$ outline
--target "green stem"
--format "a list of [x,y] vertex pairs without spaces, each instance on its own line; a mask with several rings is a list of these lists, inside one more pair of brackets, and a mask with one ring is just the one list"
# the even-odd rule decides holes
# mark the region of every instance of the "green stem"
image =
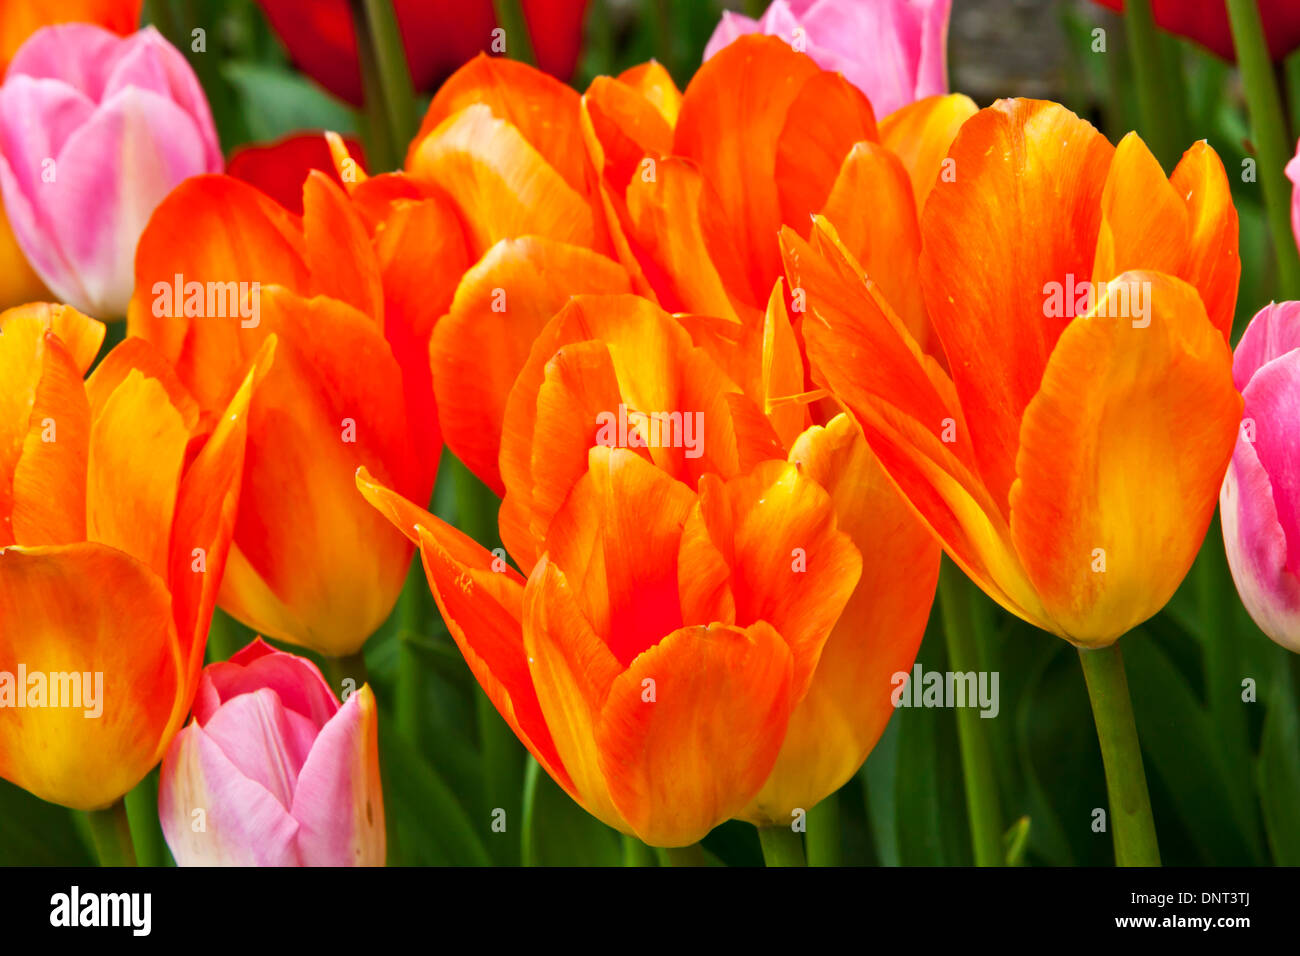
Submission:
[[802,835],[787,826],[758,827],[758,833],[765,863],[769,867],[787,867],[806,866]]
[[698,842],[684,847],[661,848],[659,852],[667,865],[675,867],[705,867],[709,865],[708,857],[703,848]]
[[341,696],[344,690],[344,681],[350,679],[354,682],[350,690],[354,692],[370,681],[364,657],[364,649],[349,655],[325,658],[327,676],[336,694]]
[[1277,259],[1282,299],[1300,298],[1300,257],[1290,223],[1291,187],[1284,170],[1291,156],[1281,102],[1259,12],[1254,0],[1226,0],[1240,72],[1251,119],[1252,136],[1258,160],[1258,174],[1263,190],[1266,211]]
[[[956,708],[965,795],[976,866],[1002,866],[1005,862],[1002,820],[991,748],[978,708],[970,706]],[[974,673],[980,670],[977,639],[975,632],[975,587],[958,567],[945,559],[940,575],[939,594],[950,669],[956,673]]]
[[840,796],[838,791],[829,795],[806,812],[807,827],[806,838],[807,861],[809,866],[835,867],[842,865],[842,849],[839,800]]
[[136,859],[127,812],[124,802],[120,799],[106,809],[89,811],[87,816],[101,867],[137,866]]
[[373,172],[391,171],[401,164],[406,148],[418,125],[412,82],[391,0],[351,0],[350,6],[357,39],[364,97],[367,134],[367,156]]
[[1079,648],[1079,654],[1089,694],[1104,764],[1110,809],[1116,865],[1121,866],[1160,866],[1160,860],[1157,840],[1139,742],[1120,648],[1117,642],[1108,647],[1094,650]]
[[635,837],[624,834],[622,838],[623,859],[625,867],[652,867],[658,865],[654,850]]
[[158,867],[167,865],[168,856],[159,822],[158,811],[158,774],[152,771],[132,790],[123,797],[136,858],[141,866]]
[[530,65],[535,65],[536,61],[527,25],[520,0],[494,0],[493,4],[498,25],[505,31],[506,48],[505,52],[508,57]]
[[1127,0],[1125,7],[1125,27],[1135,76],[1141,122],[1149,146],[1168,172],[1180,154],[1176,134],[1177,125],[1172,105],[1176,100],[1171,77],[1164,68],[1165,62],[1158,33],[1152,15],[1150,0]]

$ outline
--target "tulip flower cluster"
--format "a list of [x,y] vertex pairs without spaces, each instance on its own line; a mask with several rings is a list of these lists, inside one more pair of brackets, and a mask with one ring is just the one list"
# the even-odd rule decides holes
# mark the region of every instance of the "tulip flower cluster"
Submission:
[[[1245,607],[1271,639],[1300,653],[1300,480],[1291,415],[1300,404],[1300,302],[1268,305],[1231,347],[1241,274],[1238,216],[1223,160],[1203,139],[1167,173],[1136,131],[1112,141],[1063,104],[1019,97],[980,106],[947,86],[948,0],[775,0],[760,19],[724,14],[685,89],[655,60],[571,88],[586,2],[522,3],[536,67],[498,54],[493,4],[391,3],[392,62],[409,64],[409,87],[434,91],[422,121],[403,130],[359,5],[260,0],[295,65],[376,121],[364,140],[327,131],[242,148],[227,165],[205,92],[189,62],[128,4],[25,21],[0,91],[1,264],[7,265],[0,322],[0,776],[44,800],[103,816],[157,769],[158,824],[178,865],[383,865],[402,831],[383,801],[395,773],[380,749],[381,709],[407,732],[434,617],[509,733],[571,801],[636,846],[690,848],[730,821],[753,823],[769,853],[859,772],[884,735],[940,594],[952,668],[969,659],[954,621],[968,580],[1009,614],[1078,648],[1101,743],[1119,862],[1159,862],[1152,816],[1118,641],[1166,607],[1196,560],[1219,503],[1227,557]],[[977,719],[960,724],[968,813],[978,862],[1004,850]],[[373,688],[362,652],[398,640]],[[454,472],[469,491],[447,509],[439,481]],[[401,153],[401,169],[367,168],[367,157]],[[472,753],[492,768],[497,740]],[[453,12],[462,29],[433,42]]]

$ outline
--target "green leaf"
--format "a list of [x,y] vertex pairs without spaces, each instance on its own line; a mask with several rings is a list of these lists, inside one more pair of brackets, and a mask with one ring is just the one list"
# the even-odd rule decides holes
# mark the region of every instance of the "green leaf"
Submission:
[[1300,729],[1300,714],[1297,710],[1295,682],[1291,673],[1289,655],[1279,654],[1277,677],[1264,724],[1258,768],[1259,790],[1268,842],[1275,865],[1300,866]]
[[490,816],[473,822],[455,793],[440,774],[431,766],[393,729],[391,719],[381,719],[379,732],[388,844],[389,863],[393,865],[487,865],[491,862],[482,840],[490,837],[505,839],[507,834],[492,834]]
[[1022,866],[1025,862],[1025,853],[1028,846],[1028,839],[1031,827],[1031,817],[1023,816],[1014,823],[1004,834],[1003,839],[1006,852],[1005,856],[1006,866]]
[[6,781],[0,780],[0,866],[95,866],[97,861],[78,831],[73,811],[41,800]]
[[250,137],[256,141],[274,140],[300,130],[332,130],[342,133],[355,133],[357,125],[354,111],[299,74],[281,68],[245,61],[234,61],[222,65],[221,74],[234,88],[242,103]]
[[618,832],[600,822],[576,804],[540,767],[536,760],[529,755],[525,774],[521,855],[523,864],[527,866],[621,866],[623,862],[622,837]]

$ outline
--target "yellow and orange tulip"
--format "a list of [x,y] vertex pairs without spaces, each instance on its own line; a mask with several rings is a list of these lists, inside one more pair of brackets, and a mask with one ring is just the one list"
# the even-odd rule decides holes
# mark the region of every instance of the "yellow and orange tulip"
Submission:
[[203,422],[196,402],[156,351],[138,338],[118,345],[83,382],[104,337],[105,326],[67,307],[38,304],[9,310],[0,319],[0,545],[0,712],[0,775],[46,800],[81,809],[105,807],[126,793],[158,762],[190,709],[202,664],[209,622],[231,541],[240,489],[250,396],[275,347],[269,339],[240,377],[221,413]]
[[[404,190],[380,177],[358,182],[352,199],[322,171],[312,171],[303,185],[304,214],[299,218],[247,184],[226,176],[194,177],[172,192],[155,213],[140,242],[128,327],[165,355],[206,416],[225,406],[239,381],[239,370],[270,334],[279,337],[279,356],[250,407],[247,465],[241,507],[221,596],[221,607],[259,632],[337,657],[356,652],[390,612],[404,583],[412,549],[357,497],[352,475],[363,464],[416,500],[427,501],[434,482],[440,445],[426,358],[428,333],[464,265],[455,260],[456,235],[443,243],[445,213],[439,200]],[[449,260],[396,254],[402,246],[448,250]]]
[[1228,340],[1239,272],[1236,217],[1222,163],[1204,141],[1190,148],[1169,179],[1135,133],[1114,148],[1089,124],[1055,103],[1002,100],[966,121],[947,154],[955,176],[934,183],[921,222],[924,304],[951,373],[926,352],[893,304],[826,220],[819,220],[809,242],[788,228],[782,233],[790,282],[806,291],[815,320],[802,324],[811,363],[821,381],[852,411],[884,466],[956,562],[993,598],[1016,615],[1081,647],[1104,647],[1163,607],[1183,579],[1205,534],[1237,431],[1243,404],[1232,383]]
[[[787,448],[778,430],[785,408],[768,415],[723,369],[731,354],[719,338],[692,339],[688,326],[639,296],[577,296],[543,328],[507,400],[500,466],[506,490],[500,521],[502,538],[525,575],[363,473],[357,480],[364,494],[420,547],[429,581],[450,631],[479,681],[520,738],[573,798],[608,824],[659,845],[690,844],[733,815],[763,825],[783,825],[842,785],[868,755],[891,715],[891,678],[914,660],[934,592],[939,550],[905,506],[847,415],[794,432]],[[699,420],[698,444],[655,441],[647,417],[656,410]],[[623,408],[641,438],[611,449],[610,417]]]

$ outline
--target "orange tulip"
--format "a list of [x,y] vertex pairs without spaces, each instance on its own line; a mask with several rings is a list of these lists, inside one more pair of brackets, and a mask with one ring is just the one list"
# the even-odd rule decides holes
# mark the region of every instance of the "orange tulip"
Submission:
[[406,158],[406,179],[449,200],[467,240],[470,269],[464,274],[449,308],[433,329],[429,354],[444,439],[451,450],[498,495],[504,491],[497,463],[506,394],[528,355],[532,339],[573,293],[621,293],[632,289],[626,272],[613,260],[583,150],[574,146],[581,141],[579,94],[551,77],[516,61],[479,56],[451,77],[434,98]]
[[227,402],[246,358],[273,332],[280,339],[279,358],[251,404],[244,492],[220,606],[259,632],[335,656],[355,653],[391,611],[403,584],[412,549],[356,495],[352,475],[362,463],[417,501],[429,500],[440,447],[426,355],[429,329],[446,304],[465,261],[459,233],[441,201],[352,169],[351,199],[324,172],[312,171],[303,185],[304,215],[298,218],[249,185],[223,175],[193,178],[174,191],[154,214],[138,248],[129,330],[151,342],[168,358],[207,416]]
[[153,348],[137,338],[123,342],[83,381],[104,337],[105,326],[67,307],[39,304],[0,313],[0,509],[0,775],[48,801],[82,809],[106,807],[135,786],[160,758],[188,712],[197,686],[211,614],[229,548],[239,494],[250,396],[275,347],[270,339],[244,372],[219,416],[204,425],[196,402]]
[[782,274],[779,232],[785,224],[807,237],[812,214],[821,212],[839,227],[846,243],[894,297],[906,322],[923,345],[930,339],[918,283],[919,213],[957,128],[977,109],[968,96],[932,96],[901,109],[878,124],[866,96],[836,73],[827,72],[774,37],[745,36],[703,64],[683,96],[657,63],[593,82],[583,98],[583,130],[608,217],[613,244],[641,293],[669,309],[738,319],[752,328],[759,326],[774,282]]
[[[847,416],[793,432],[788,450],[778,430],[788,408],[769,414],[724,371],[733,351],[698,320],[699,335],[642,297],[578,295],[545,326],[507,400],[500,464],[506,491],[500,522],[502,538],[527,577],[363,473],[357,480],[364,494],[420,546],[431,588],[452,634],[481,684],[524,743],[569,795],[602,820],[658,846],[690,844],[731,816],[780,826],[842,785],[863,762],[891,715],[891,677],[911,667],[934,593],[939,550],[907,510]],[[773,364],[799,363],[792,341],[768,353]],[[774,300],[771,325],[785,321],[779,294]]]
[[1163,607],[1185,575],[1205,534],[1235,438],[1243,404],[1232,384],[1228,338],[1238,282],[1237,223],[1224,168],[1207,143],[1193,145],[1169,179],[1135,133],[1113,147],[1087,123],[1055,103],[1001,101],[966,121],[947,155],[956,176],[935,183],[921,222],[921,276],[927,314],[941,342],[951,376],[925,353],[890,301],[823,219],[807,242],[788,228],[783,236],[790,283],[805,290],[816,320],[803,323],[809,355],[822,380],[853,413],[882,463],[957,563],[994,599],[1020,617],[1081,647],[1104,647]]

